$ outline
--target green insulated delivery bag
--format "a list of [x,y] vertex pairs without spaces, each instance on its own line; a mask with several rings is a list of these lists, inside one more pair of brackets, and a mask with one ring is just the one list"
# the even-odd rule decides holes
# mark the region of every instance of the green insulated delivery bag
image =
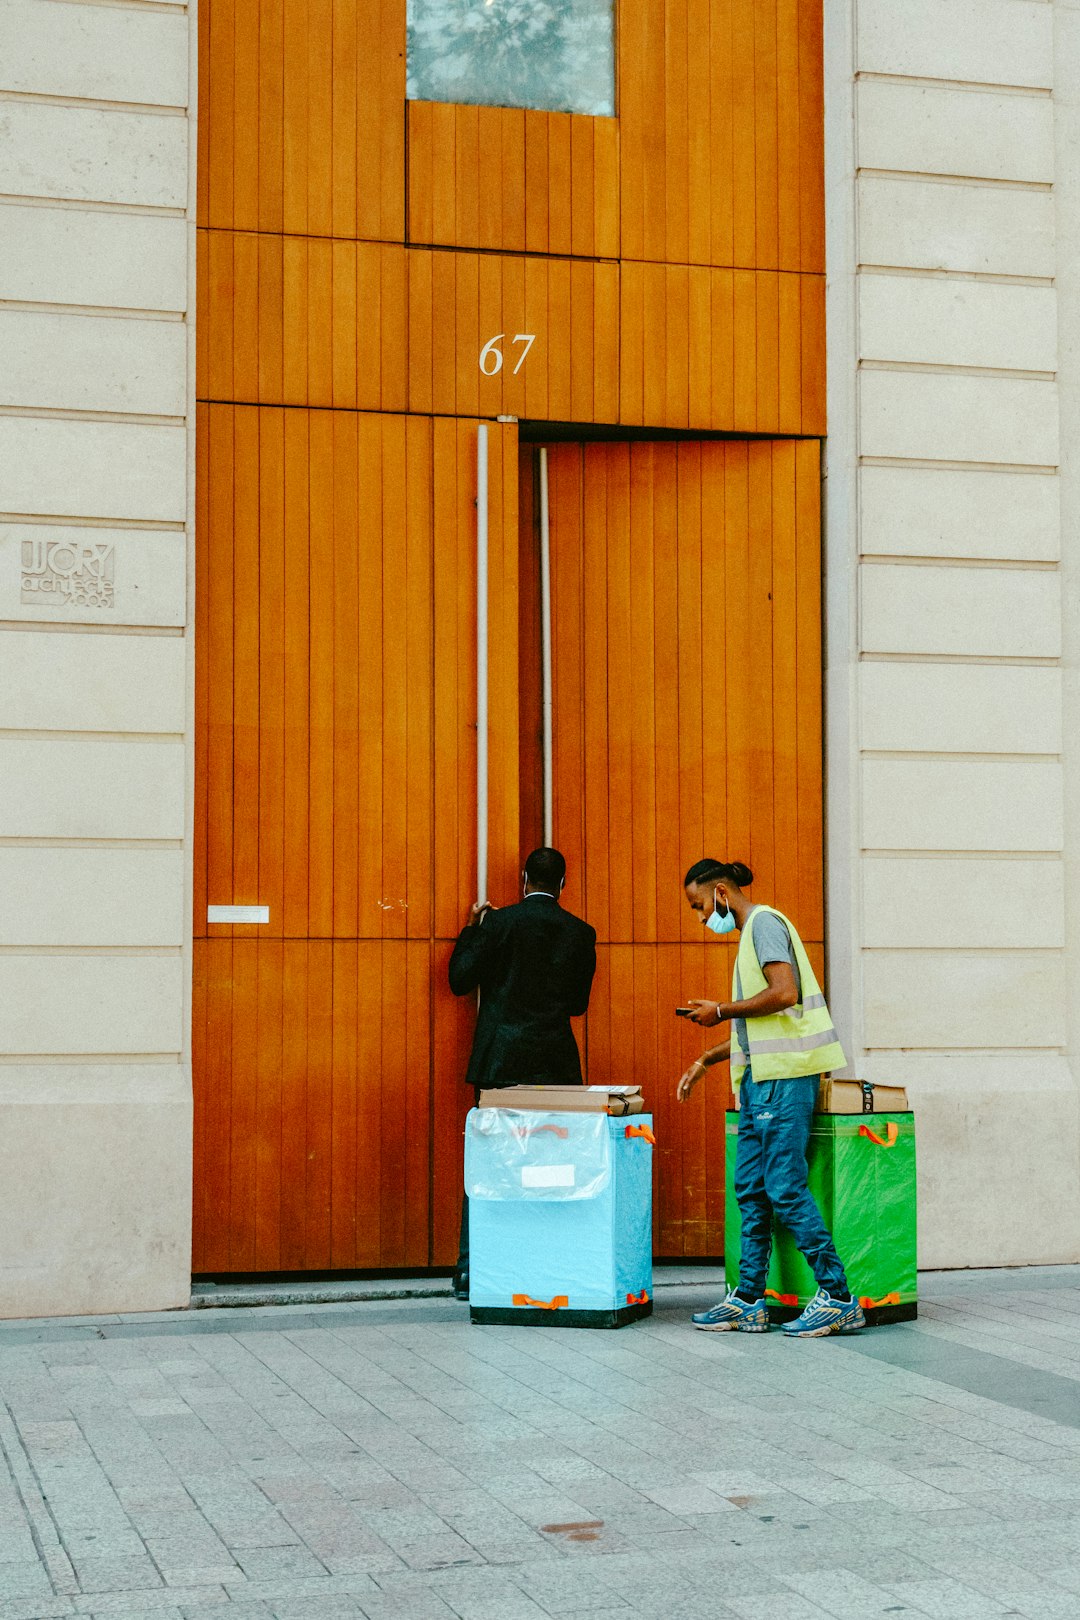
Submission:
[[[916,1206],[915,1136],[912,1112],[872,1114],[814,1114],[808,1151],[809,1187],[834,1238],[853,1293],[860,1301],[870,1323],[911,1319],[917,1315]],[[767,1290],[771,1312],[779,1319],[792,1317],[816,1292],[816,1279],[785,1228],[774,1222],[774,1243]],[[738,1282],[741,1225],[734,1184],[739,1113],[727,1113],[725,1269],[729,1287]]]

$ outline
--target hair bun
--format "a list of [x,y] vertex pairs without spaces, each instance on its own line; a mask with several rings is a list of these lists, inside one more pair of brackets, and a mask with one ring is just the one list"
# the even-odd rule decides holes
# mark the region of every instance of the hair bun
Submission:
[[741,888],[747,887],[753,883],[753,874],[749,867],[741,862],[736,861],[731,863],[728,869],[731,881]]

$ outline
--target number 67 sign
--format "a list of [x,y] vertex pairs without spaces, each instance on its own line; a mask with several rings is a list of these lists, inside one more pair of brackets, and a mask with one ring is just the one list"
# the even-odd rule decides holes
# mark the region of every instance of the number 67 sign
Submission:
[[[503,369],[504,359],[502,350],[499,346],[506,336],[506,333],[498,333],[487,341],[482,348],[479,355],[479,369],[486,378],[497,375]],[[511,338],[511,343],[524,345],[511,374],[516,375],[521,369],[535,340],[536,333],[518,333]]]

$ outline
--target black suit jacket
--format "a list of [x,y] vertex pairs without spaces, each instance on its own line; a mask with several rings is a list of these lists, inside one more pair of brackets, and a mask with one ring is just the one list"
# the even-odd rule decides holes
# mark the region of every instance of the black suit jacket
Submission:
[[450,987],[457,996],[480,990],[480,1005],[466,1082],[488,1088],[530,1082],[552,1084],[581,1082],[580,1058],[569,1020],[586,1012],[596,963],[594,928],[566,911],[550,896],[536,894],[516,904],[487,913],[481,925],[466,925],[456,942],[449,967]]

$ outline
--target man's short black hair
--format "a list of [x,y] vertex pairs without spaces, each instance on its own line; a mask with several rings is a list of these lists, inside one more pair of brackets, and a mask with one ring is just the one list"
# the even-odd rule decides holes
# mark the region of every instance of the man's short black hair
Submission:
[[566,869],[565,859],[559,851],[553,848],[541,847],[530,853],[526,860],[524,869],[526,878],[530,885],[557,895],[565,877]]
[[684,888],[693,885],[715,883],[722,881],[728,882],[740,888],[748,887],[753,881],[753,873],[744,863],[737,861],[726,863],[710,857],[704,857],[693,864],[686,873],[684,879]]

